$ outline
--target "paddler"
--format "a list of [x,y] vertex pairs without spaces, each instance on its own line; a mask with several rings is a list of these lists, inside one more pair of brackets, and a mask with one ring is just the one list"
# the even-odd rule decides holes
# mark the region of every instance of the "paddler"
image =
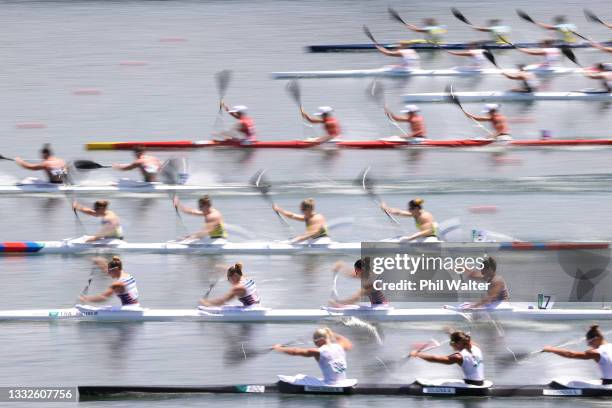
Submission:
[[484,55],[484,51],[478,42],[473,42],[468,44],[468,49],[463,51],[455,51],[447,50],[447,53],[458,56],[467,57],[470,59],[470,64],[466,66],[462,66],[457,68],[458,70],[471,71],[481,71],[485,66],[488,60]]
[[376,43],[373,44],[379,51],[385,55],[393,57],[397,57],[401,58],[400,64],[393,66],[395,68],[403,71],[410,72],[416,69],[420,69],[420,58],[417,52],[413,49],[411,49],[409,44],[401,44],[397,50],[389,50],[383,47]]
[[598,63],[596,66],[597,72],[585,70],[583,72],[585,76],[591,79],[600,80],[602,85],[602,92],[608,93],[612,93],[612,67],[608,64],[602,63]]
[[478,31],[482,32],[486,32],[490,33],[492,41],[498,44],[506,44],[509,39],[509,35],[511,31],[510,27],[506,25],[503,25],[501,20],[497,19],[490,19],[485,27],[471,25],[472,28]]
[[318,112],[313,115],[321,117],[319,118],[308,115],[302,108],[299,108],[304,119],[313,124],[322,124],[326,133],[326,135],[310,139],[308,141],[315,144],[320,144],[339,138],[341,135],[341,131],[339,122],[333,115],[334,108],[327,106],[320,106]]
[[260,298],[254,281],[244,276],[242,264],[238,263],[228,269],[227,274],[227,279],[232,287],[228,293],[216,299],[212,299],[204,298],[200,299],[200,304],[208,307],[225,305],[233,299],[236,298],[241,302],[242,307],[246,308],[256,306],[260,304]]
[[545,70],[552,69],[558,66],[561,59],[561,54],[560,50],[556,47],[553,40],[549,39],[545,39],[540,42],[540,48],[528,48],[514,47],[518,50],[526,54],[536,56],[544,56],[544,62],[534,65],[529,66],[530,68],[543,69]]
[[428,362],[449,365],[457,364],[461,367],[463,374],[463,381],[468,385],[481,386],[485,384],[484,372],[483,355],[481,350],[476,343],[474,343],[469,335],[461,331],[450,333],[450,345],[455,352],[447,356],[427,354],[416,350],[410,351],[410,356],[422,359]]
[[366,258],[357,260],[354,264],[353,268],[348,267],[342,260],[335,263],[332,269],[333,273],[339,273],[342,271],[348,276],[352,278],[356,278],[361,280],[361,288],[353,295],[345,299],[334,299],[329,303],[333,306],[340,307],[350,305],[358,304],[364,296],[369,299],[371,307],[379,307],[388,305],[388,300],[381,290],[374,289],[374,278],[370,273],[369,266],[370,258]]
[[537,91],[539,86],[539,82],[533,72],[526,70],[526,65],[522,64],[517,64],[518,71],[515,73],[510,73],[503,70],[502,69],[501,73],[508,78],[514,80],[521,82],[521,86],[517,88],[511,89],[511,92],[532,93]]
[[422,21],[423,26],[421,27],[411,24],[404,24],[407,28],[413,31],[425,34],[425,41],[429,43],[439,44],[443,43],[443,36],[447,31],[445,27],[441,25],[433,18],[427,18]]
[[557,34],[559,41],[567,44],[575,42],[576,40],[574,33],[577,29],[575,25],[568,22],[567,17],[563,15],[555,16],[553,20],[554,24],[548,24],[539,22],[535,22],[535,24],[542,28],[555,31]]
[[158,158],[152,155],[147,154],[145,148],[142,146],[138,146],[134,148],[135,159],[132,163],[126,164],[113,164],[112,167],[117,170],[126,171],[134,169],[139,169],[145,182],[154,182],[158,181],[158,177],[162,164]]
[[224,135],[230,140],[233,140],[241,142],[251,143],[256,141],[255,122],[248,114],[248,107],[243,105],[237,105],[232,107],[231,109],[222,101],[221,103],[223,108],[233,117],[238,121],[233,131],[228,132]]
[[483,112],[487,114],[486,116],[475,115],[463,110],[465,115],[479,122],[491,122],[494,132],[490,137],[493,139],[503,140],[507,140],[511,139],[508,122],[505,116],[500,113],[500,105],[496,104],[485,104]]
[[309,197],[301,202],[300,207],[301,215],[283,209],[274,203],[273,210],[285,217],[298,221],[305,222],[306,226],[306,230],[304,234],[299,235],[291,240],[290,241],[291,244],[302,242],[308,240],[315,240],[329,236],[325,218],[322,214],[315,212],[315,200]]
[[586,342],[590,349],[583,352],[549,346],[544,347],[541,351],[555,354],[567,358],[581,360],[593,360],[598,364],[601,374],[602,385],[612,385],[612,345],[606,341],[603,334],[598,325],[592,325],[586,334]]
[[107,290],[98,295],[81,295],[79,299],[82,302],[90,302],[94,303],[103,302],[109,299],[112,295],[117,295],[120,299],[122,308],[140,308],[139,297],[136,281],[133,276],[125,272],[122,268],[122,262],[119,257],[115,256],[107,264],[103,257],[97,257],[92,260],[99,268],[103,272],[108,274],[114,281]]
[[200,216],[204,216],[204,224],[201,230],[185,237],[186,240],[193,239],[201,239],[207,237],[212,240],[228,238],[224,225],[223,217],[220,211],[213,207],[211,198],[207,195],[203,195],[198,201],[198,209],[194,209],[181,204],[179,199],[176,195],[173,201],[175,208],[179,209],[183,213]]
[[50,144],[44,144],[40,152],[42,160],[38,163],[29,163],[19,157],[14,158],[15,163],[26,169],[34,171],[44,171],[47,175],[49,183],[60,184],[67,182],[67,169],[66,162],[61,158],[54,156]]
[[381,204],[381,209],[389,214],[414,218],[416,226],[419,231],[417,233],[407,236],[403,236],[400,238],[400,242],[410,241],[429,242],[438,242],[439,240],[437,236],[438,232],[438,226],[431,213],[423,209],[424,200],[420,198],[412,199],[408,204],[408,211],[389,207],[383,201]]
[[88,215],[101,218],[101,228],[94,236],[87,236],[84,242],[92,242],[107,239],[123,239],[123,233],[119,217],[112,211],[108,209],[109,205],[109,201],[105,200],[99,200],[94,203],[93,209],[81,205],[75,201],[73,203],[73,209]]
[[478,302],[465,305],[465,308],[479,308],[494,309],[510,301],[509,291],[505,281],[500,275],[497,275],[497,265],[495,260],[493,257],[487,256],[483,262],[483,266],[481,270],[475,269],[466,272],[466,277],[471,280],[480,280],[488,284],[487,294]]
[[420,113],[420,108],[416,105],[407,105],[399,112],[404,114],[404,116],[396,115],[391,112],[385,104],[385,113],[392,119],[398,122],[407,122],[410,126],[410,133],[401,137],[414,141],[427,138],[424,117]]
[[328,328],[322,328],[315,331],[313,335],[313,342],[317,348],[307,348],[287,347],[280,344],[273,345],[272,349],[279,352],[294,356],[311,357],[315,358],[323,375],[323,380],[306,376],[295,382],[298,384],[302,382],[306,384],[317,384],[334,386],[335,385],[340,385],[347,380],[346,375],[347,368],[346,351],[352,350],[352,344],[349,339],[335,332]]

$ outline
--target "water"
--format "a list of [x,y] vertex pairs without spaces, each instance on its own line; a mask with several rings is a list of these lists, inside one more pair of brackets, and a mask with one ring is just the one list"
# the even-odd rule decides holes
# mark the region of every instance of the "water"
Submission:
[[[59,155],[71,159],[86,158],[105,163],[130,160],[129,152],[84,152],[85,142],[112,140],[206,139],[212,133],[218,105],[213,73],[226,68],[234,71],[226,102],[249,105],[261,139],[276,140],[312,136],[316,132],[302,125],[296,107],[284,89],[285,83],[268,78],[271,71],[374,68],[392,62],[380,54],[305,54],[302,47],[310,44],[366,42],[360,27],[366,23],[380,41],[417,37],[387,18],[386,6],[395,7],[405,19],[417,21],[426,16],[438,16],[456,41],[482,38],[450,15],[449,7],[457,7],[472,21],[480,23],[493,16],[505,16],[517,41],[543,37],[544,32],[516,18],[513,8],[522,8],[540,20],[561,11],[569,16],[586,36],[605,39],[608,31],[583,20],[580,2],[561,0],[552,8],[548,2],[413,2],[409,5],[396,1],[233,1],[112,2],[108,1],[3,1],[0,21],[3,58],[0,80],[4,103],[0,123],[1,154],[32,158],[42,143],[51,142]],[[271,151],[244,152],[200,151],[160,153],[162,158],[178,155],[190,159],[191,183],[206,185],[244,185],[259,168],[267,168],[277,203],[294,210],[305,195],[316,197],[318,208],[330,219],[352,216],[355,224],[331,231],[339,241],[379,239],[399,233],[351,183],[361,170],[370,165],[386,201],[402,207],[409,198],[419,195],[439,221],[459,216],[466,232],[476,226],[527,240],[612,239],[612,234],[602,221],[610,218],[610,167],[607,149],[501,152],[493,150],[481,152]],[[316,373],[314,361],[272,354],[241,362],[236,355],[242,343],[249,349],[309,336],[315,325],[268,325],[151,323],[137,324],[6,324],[0,335],[4,365],[0,385],[147,384],[197,384],[275,381],[275,374]],[[124,264],[137,277],[145,306],[191,308],[206,286],[214,264],[242,261],[259,285],[264,302],[271,307],[317,307],[330,295],[331,266],[339,257],[226,257],[125,255]],[[0,259],[5,284],[0,309],[69,307],[92,273],[87,257],[12,257]],[[356,341],[356,349],[350,356],[351,374],[365,381],[408,382],[417,377],[457,377],[457,369],[411,361],[393,375],[376,365],[375,354],[389,358],[404,353],[412,342],[444,338],[442,324],[384,324],[385,346],[377,346],[371,337],[333,322],[325,322]],[[467,399],[447,401],[413,398],[258,396],[186,396],[174,398],[82,403],[87,406],[187,406],[216,405],[365,407],[377,403],[412,406],[518,406],[528,401]],[[529,105],[505,104],[503,108],[516,138],[535,138],[546,128],[556,137],[609,137],[611,121],[607,104],[550,102]],[[380,109],[364,95],[369,79],[301,80],[305,108],[311,112],[321,105],[334,106],[346,137],[370,140],[393,133]],[[59,240],[83,233],[63,195],[49,197],[15,196],[0,198],[1,240]],[[122,217],[128,241],[147,242],[170,240],[185,232],[166,195],[124,194],[110,197],[112,208]],[[595,364],[540,355],[527,365],[503,369],[494,359],[506,353],[489,326],[469,327],[488,355],[487,375],[499,383],[543,383],[556,376],[596,377]],[[246,189],[218,191],[212,197],[228,222],[250,230],[259,239],[283,239],[294,233],[282,226],[262,199]],[[385,81],[389,106],[398,110],[402,93],[441,91],[450,81],[460,90],[495,90],[513,87],[512,81],[491,76],[479,80],[439,78]],[[518,350],[531,350],[582,336],[584,323],[506,326],[506,343]],[[431,138],[451,138],[484,135],[452,105],[421,105]],[[547,90],[570,90],[594,86],[588,79],[570,76],[551,80]],[[461,59],[441,53],[423,55],[423,67],[444,68],[461,64]],[[0,166],[0,184],[10,184],[30,174],[6,161]],[[495,54],[502,67],[537,60],[510,51]],[[112,181],[119,175],[102,169],[86,176],[89,183]],[[576,55],[585,66],[606,57],[592,50],[577,50]],[[95,273],[91,292],[103,291],[109,281]],[[482,205],[497,206],[495,214],[474,214],[469,208]],[[592,1],[587,6],[605,18],[607,2]],[[340,281],[341,293],[356,291],[356,282]],[[184,216],[188,230],[198,229],[200,219]],[[539,406],[574,405],[568,401],[538,401]],[[44,123],[42,129],[17,129],[22,123]],[[100,90],[100,95],[74,95],[83,88]],[[87,204],[100,196],[78,194],[77,198]],[[93,220],[84,219],[86,231],[96,230]],[[194,205],[196,196],[185,194],[182,199]],[[145,65],[125,65],[125,61],[145,61]],[[479,111],[480,104],[465,104],[470,110]],[[602,401],[580,401],[595,406]],[[228,289],[222,284],[214,294]],[[403,230],[413,231],[408,221]]]

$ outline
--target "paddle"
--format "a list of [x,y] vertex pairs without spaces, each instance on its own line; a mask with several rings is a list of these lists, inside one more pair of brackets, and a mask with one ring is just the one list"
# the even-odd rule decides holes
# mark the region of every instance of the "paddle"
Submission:
[[468,25],[472,26],[471,22],[457,9],[453,7],[451,10],[452,14],[459,20]]
[[177,199],[177,195],[176,191],[172,191],[169,193],[169,197],[175,210],[176,219],[181,228],[184,232],[186,236],[189,235],[189,231],[178,208],[178,203],[175,203],[176,199]]
[[94,170],[104,168],[112,168],[112,166],[110,165],[103,165],[93,161],[87,160],[74,160],[73,165],[76,169],[81,170]]
[[14,161],[14,159],[12,158],[6,157],[0,154],[0,160]]
[[222,264],[217,264],[214,271],[209,275],[209,286],[203,297],[204,299],[208,299],[211,293],[214,288],[219,282],[221,277],[230,266]]
[[[250,180],[250,184],[255,190],[259,192],[266,201],[273,207],[275,203],[269,195],[271,185],[264,177],[265,169],[260,169]],[[292,226],[284,218],[279,212],[275,211],[281,222],[282,223],[293,231]]]
[[[361,187],[368,197],[380,208],[382,201],[375,191],[375,185],[374,181],[368,177],[369,170],[370,172],[370,167],[367,167],[361,174],[356,181]],[[387,210],[382,210],[389,219],[396,225],[400,225],[399,221],[390,214]]]
[[573,51],[566,45],[562,45],[560,48],[562,53],[571,61],[575,64],[581,67],[583,66],[578,62],[578,61]]
[[[273,350],[272,346],[262,347],[246,348],[244,343],[240,343],[240,348],[227,350],[224,354],[224,358],[226,363],[231,364],[235,364],[244,363],[247,359],[260,357],[268,354]],[[303,339],[299,338],[301,339],[292,340],[282,344],[283,347],[289,347],[299,345],[305,345],[306,343]]]
[[369,29],[365,24],[363,27],[363,30],[367,37],[376,45],[381,46],[376,40]]
[[391,18],[401,23],[402,24],[407,25],[407,24],[402,18],[397,11],[390,7],[388,7],[388,13],[390,14]]
[[[410,353],[404,355],[397,360],[385,360],[379,357],[374,358],[390,373],[397,370],[402,366],[409,361],[411,357]],[[415,349],[416,351],[421,352],[429,351],[439,347],[449,342],[447,341],[441,343],[434,339],[430,339],[429,341],[425,343],[421,346]]]
[[521,9],[517,9],[516,12],[520,18],[524,20],[533,24],[537,24],[529,15],[522,10]]
[[493,133],[486,128],[484,126],[474,119],[467,115],[467,113],[461,104],[458,98],[454,95],[452,83],[451,85],[447,85],[446,90],[447,95],[448,93],[449,101],[452,103],[458,106],[466,116],[472,120],[476,125],[485,131],[491,136],[493,136]]
[[[368,88],[367,87],[366,95],[372,99],[376,103],[386,108],[386,101],[384,88],[383,84],[374,79]],[[409,134],[389,115],[385,111],[385,115],[390,124],[391,124],[399,130],[405,135]]]
[[219,109],[215,121],[213,125],[213,129],[220,130],[220,128],[224,128],[223,109],[223,101],[231,80],[232,74],[232,70],[223,70],[215,73],[215,81],[217,90],[219,97]]
[[485,48],[483,52],[483,54],[492,64],[493,65],[499,69],[501,69],[497,63],[495,57],[492,52],[488,49]]
[[584,14],[587,21],[598,23],[607,27],[607,24],[603,22],[600,18],[591,11],[587,9],[583,9]]
[[224,98],[230,83],[232,75],[232,71],[228,69],[217,72],[215,75],[216,84],[220,102],[219,107],[219,113],[222,113],[222,102]]

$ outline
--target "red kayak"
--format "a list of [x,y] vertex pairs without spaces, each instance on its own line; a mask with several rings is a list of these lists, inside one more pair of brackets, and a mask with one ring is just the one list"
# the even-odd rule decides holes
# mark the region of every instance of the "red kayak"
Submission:
[[246,143],[235,141],[191,141],[187,140],[167,141],[103,142],[93,142],[86,145],[87,150],[131,150],[138,146],[153,149],[216,148],[249,149],[263,148],[268,149],[302,149],[320,147],[366,149],[420,148],[462,148],[481,147],[490,145],[526,147],[590,146],[605,146],[612,145],[612,139],[545,139],[498,141],[483,139],[462,139],[434,140],[430,139],[418,142],[414,142],[391,138],[389,139],[367,140],[345,140],[320,144],[302,140],[266,141],[259,141]]

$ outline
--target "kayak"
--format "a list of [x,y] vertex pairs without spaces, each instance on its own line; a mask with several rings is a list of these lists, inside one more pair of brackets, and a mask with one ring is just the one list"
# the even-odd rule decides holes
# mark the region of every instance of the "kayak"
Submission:
[[[525,102],[542,100],[553,101],[612,101],[612,93],[586,90],[584,91],[556,92],[540,92],[528,93],[524,92],[502,91],[480,92],[456,92],[453,94],[463,102],[492,102],[496,101],[503,102]],[[440,92],[436,93],[421,93],[407,94],[403,96],[403,101],[407,103],[418,102],[449,102],[449,94],[445,92]]]
[[[381,45],[388,49],[393,49],[397,48],[401,45],[408,45],[410,49],[434,51],[442,49],[451,50],[469,49],[470,43],[452,43],[436,44],[423,41],[402,41],[397,43],[386,43]],[[306,47],[307,51],[313,53],[336,52],[373,52],[377,50],[372,43],[358,43],[356,44],[342,44],[320,45],[311,45]],[[508,50],[514,49],[509,44],[501,43],[495,43],[491,42],[486,46],[491,49]],[[570,48],[592,48],[591,44],[586,41],[581,43],[563,44]],[[522,43],[516,42],[515,45],[522,48],[536,48],[541,45],[536,42],[526,42]],[[604,42],[603,45],[608,46],[612,46],[612,42]]]
[[[317,78],[340,78],[363,77],[386,77],[395,78],[442,76],[456,76],[471,77],[483,75],[501,75],[503,70],[497,69],[476,69],[468,67],[458,67],[446,69],[419,69],[407,70],[400,67],[392,66],[373,69],[353,70],[317,71],[299,71],[277,72],[270,73],[273,79]],[[553,68],[540,68],[526,69],[537,75],[547,76],[564,75],[580,73],[584,70],[580,68],[574,68],[557,67]],[[504,70],[509,73],[518,72],[515,70]]]
[[392,149],[397,148],[406,149],[451,148],[472,148],[488,146],[517,147],[606,146],[612,145],[612,139],[594,139],[584,138],[562,139],[533,139],[502,141],[494,141],[490,139],[427,139],[408,141],[400,137],[394,136],[375,140],[344,140],[327,142],[323,144],[318,144],[303,140],[262,141],[243,143],[235,141],[218,142],[214,141],[190,141],[186,140],[168,141],[94,142],[86,144],[86,150],[131,150],[138,146],[142,146],[149,149],[175,149],[218,148],[241,149],[288,149],[333,148],[374,149]]

